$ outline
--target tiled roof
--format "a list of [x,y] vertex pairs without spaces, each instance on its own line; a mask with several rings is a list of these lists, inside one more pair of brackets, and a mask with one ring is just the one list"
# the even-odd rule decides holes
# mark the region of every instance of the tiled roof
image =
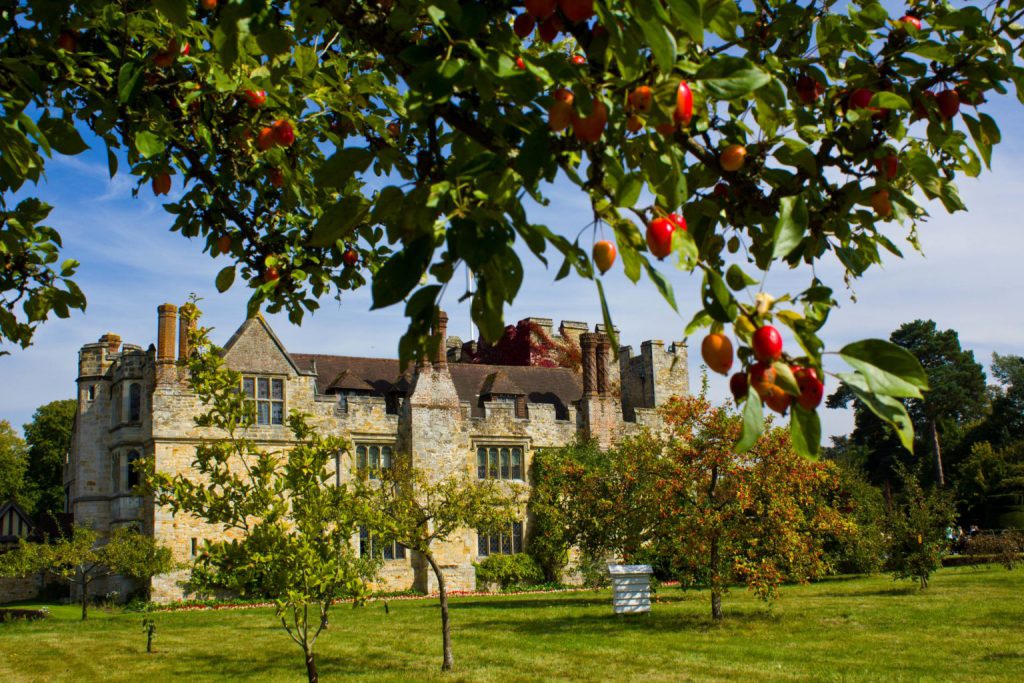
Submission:
[[[490,383],[489,393],[506,393],[525,394],[529,403],[555,405],[557,418],[565,419],[568,415],[568,407],[582,397],[582,381],[578,374],[569,369],[522,366],[508,366],[462,363],[449,363],[449,368],[459,399],[471,403],[473,416],[483,415],[480,397],[490,376],[496,376]],[[311,372],[315,364],[317,393],[324,394],[345,390],[368,391],[373,395],[384,396],[393,392],[405,394],[409,388],[413,370],[411,366],[401,374],[398,359],[389,359],[295,353],[290,355],[300,372]],[[517,390],[506,391],[500,387],[511,387]]]

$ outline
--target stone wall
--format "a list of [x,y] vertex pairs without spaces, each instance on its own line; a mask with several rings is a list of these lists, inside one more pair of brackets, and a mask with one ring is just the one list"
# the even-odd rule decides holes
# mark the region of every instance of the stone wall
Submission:
[[30,600],[36,598],[42,586],[42,576],[38,574],[27,577],[4,577],[0,578],[0,604],[19,601]]

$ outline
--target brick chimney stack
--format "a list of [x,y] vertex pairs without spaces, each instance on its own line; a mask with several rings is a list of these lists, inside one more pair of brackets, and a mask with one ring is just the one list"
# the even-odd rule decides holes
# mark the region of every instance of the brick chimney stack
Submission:
[[583,397],[594,396],[598,394],[597,380],[596,376],[597,372],[596,361],[596,349],[598,341],[598,334],[586,332],[580,335],[579,340],[582,354],[583,393]]
[[436,331],[436,335],[438,339],[438,347],[435,355],[434,364],[437,369],[447,370],[447,351],[446,344],[448,315],[443,311],[439,311],[438,320]]
[[158,324],[157,357],[157,363],[173,363],[175,359],[175,341],[177,310],[175,305],[168,303],[158,306]]
[[106,333],[99,340],[99,342],[106,345],[107,354],[113,354],[118,352],[121,344],[121,338],[119,335],[112,333]]
[[606,396],[609,392],[608,369],[607,365],[610,348],[610,339],[608,335],[599,331],[593,336],[597,337],[595,349],[596,361],[596,393],[601,396]]

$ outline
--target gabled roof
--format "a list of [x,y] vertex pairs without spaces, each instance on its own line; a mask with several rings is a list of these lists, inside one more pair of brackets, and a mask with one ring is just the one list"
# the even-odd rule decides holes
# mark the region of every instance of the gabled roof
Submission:
[[515,382],[513,382],[504,370],[498,370],[488,375],[487,375],[479,392],[481,396],[498,394],[515,395],[521,395],[524,393]]
[[[568,407],[583,396],[581,377],[570,369],[522,366],[511,366],[459,363],[450,363],[448,367],[460,401],[469,402],[473,416],[484,415],[479,396],[491,393],[524,394],[530,403],[554,405],[558,417],[563,419],[568,416]],[[370,391],[372,395],[385,396],[395,392],[405,394],[409,389],[412,372],[411,365],[403,374],[398,359],[371,358],[297,353],[291,355],[294,363],[304,374],[311,374],[315,366],[317,394],[334,393],[345,390]]]
[[253,327],[257,327],[266,334],[278,350],[283,358],[296,374],[312,374],[308,371],[302,371],[296,365],[296,363],[262,315],[257,313],[257,315],[248,319],[239,327],[228,341],[223,348],[223,355],[227,356],[235,345],[248,333],[252,330]]
[[[12,511],[18,516],[29,531],[26,535],[30,535],[36,526],[23,508],[13,501],[8,501],[0,505],[0,522]],[[0,528],[0,542],[8,542],[12,540],[16,540],[18,536],[9,536],[4,533],[2,528]]]

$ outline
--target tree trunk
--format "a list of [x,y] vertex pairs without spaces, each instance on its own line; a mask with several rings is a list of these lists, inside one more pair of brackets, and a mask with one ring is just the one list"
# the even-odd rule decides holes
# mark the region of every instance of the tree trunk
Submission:
[[711,606],[712,616],[715,621],[721,621],[723,617],[721,602],[722,598],[722,594],[718,569],[719,561],[719,540],[716,535],[711,541],[710,556],[710,562],[711,570],[710,574]]
[[944,487],[945,483],[944,478],[944,473],[941,448],[937,427],[937,423],[934,418],[931,422],[931,430],[935,453],[935,463],[937,475],[938,487]]
[[427,560],[435,574],[438,583],[440,607],[441,611],[443,646],[443,656],[442,671],[449,671],[453,669],[453,658],[450,634],[450,630],[448,604],[448,599],[445,580],[441,569],[431,554],[424,554]]
[[83,621],[87,619],[88,599],[88,584],[83,582],[82,585],[81,610],[81,618]]
[[310,649],[305,649],[305,659],[308,679],[308,683],[318,683],[318,674],[315,662],[314,652]]

